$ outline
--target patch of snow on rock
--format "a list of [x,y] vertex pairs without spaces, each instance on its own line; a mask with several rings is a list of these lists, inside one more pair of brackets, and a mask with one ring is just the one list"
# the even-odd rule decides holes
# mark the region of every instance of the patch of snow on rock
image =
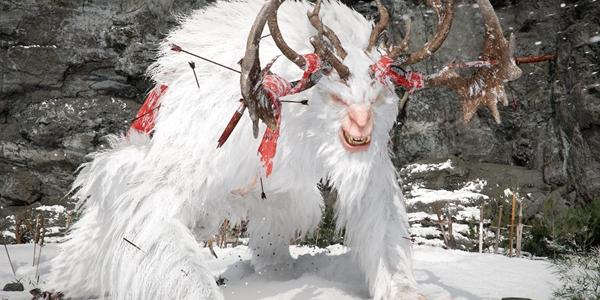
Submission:
[[418,163],[409,165],[404,168],[409,174],[413,174],[426,172],[433,171],[448,169],[453,169],[452,162],[449,158],[446,162],[434,164],[420,164]]
[[34,209],[41,211],[45,211],[57,213],[64,213],[66,209],[64,206],[60,205],[54,205],[50,206],[41,206]]
[[487,183],[485,180],[476,180],[468,182],[460,189],[452,191],[444,190],[433,190],[425,188],[412,186],[414,187],[410,192],[410,196],[407,200],[407,204],[414,204],[418,203],[429,204],[441,201],[457,202],[462,203],[467,203],[473,200],[482,199],[488,199],[489,197],[481,193],[479,193]]

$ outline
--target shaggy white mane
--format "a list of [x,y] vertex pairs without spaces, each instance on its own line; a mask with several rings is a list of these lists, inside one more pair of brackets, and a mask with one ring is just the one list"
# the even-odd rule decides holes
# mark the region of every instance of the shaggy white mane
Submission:
[[[148,70],[155,82],[170,86],[162,100],[153,138],[134,134],[116,140],[111,150],[94,154],[92,162],[83,165],[74,185],[75,197],[81,200],[82,214],[54,262],[53,277],[47,287],[62,290],[71,298],[110,295],[110,299],[219,299],[223,296],[203,262],[209,259],[197,244],[214,234],[224,218],[230,218],[232,225],[243,218],[249,217],[250,246],[256,255],[252,262],[256,269],[289,262],[288,242],[298,232],[307,233],[314,229],[320,220],[322,200],[316,184],[322,178],[329,178],[339,193],[336,209],[339,227],[346,227],[346,239],[366,276],[370,291],[375,299],[412,299],[415,283],[412,275],[406,216],[394,169],[388,154],[389,133],[397,114],[396,96],[390,86],[375,82],[368,76],[368,67],[380,58],[377,50],[365,55],[372,23],[353,10],[338,2],[324,3],[320,13],[324,23],[336,32],[348,54],[344,62],[353,74],[347,85],[340,83],[336,75],[324,78],[314,87],[288,99],[309,99],[309,106],[284,103],[280,136],[272,175],[266,178],[257,151],[261,139],[252,138],[250,119],[245,115],[224,146],[217,150],[217,139],[240,102],[239,74],[170,50],[171,43],[236,69],[244,53],[248,31],[264,1],[252,0],[248,2],[219,2],[189,16],[162,42],[159,59]],[[351,154],[343,148],[339,138],[340,119],[346,112],[346,107],[331,102],[330,93],[337,93],[350,103],[373,103],[374,127],[369,151]],[[300,54],[314,52],[308,38],[316,33],[305,14],[313,5],[306,2],[284,2],[278,12],[279,25],[286,42]],[[290,81],[299,79],[301,71],[282,55],[271,70]],[[260,199],[260,188],[254,188],[243,198],[231,192],[248,185],[257,174],[262,175],[267,199]],[[263,65],[281,53],[268,36],[261,41],[260,56]],[[200,88],[196,84],[188,61],[195,61]],[[126,243],[124,238],[134,242],[141,251]]]

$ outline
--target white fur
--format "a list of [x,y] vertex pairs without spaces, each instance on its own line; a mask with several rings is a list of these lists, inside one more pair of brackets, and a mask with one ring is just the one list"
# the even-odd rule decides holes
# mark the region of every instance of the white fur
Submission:
[[[377,51],[365,54],[372,23],[339,2],[324,3],[321,13],[324,22],[337,33],[348,53],[345,63],[353,74],[346,86],[334,75],[324,78],[313,88],[288,99],[310,99],[310,106],[284,104],[281,133],[272,175],[266,179],[257,152],[260,140],[252,137],[249,117],[245,115],[225,145],[216,150],[217,139],[240,102],[239,75],[196,59],[199,90],[188,64],[192,57],[168,50],[172,43],[234,68],[243,55],[248,31],[263,1],[251,0],[249,2],[220,2],[187,18],[164,40],[159,58],[149,71],[155,81],[170,86],[163,98],[153,139],[136,135],[116,140],[113,149],[95,154],[93,161],[84,165],[74,184],[75,195],[81,202],[83,213],[55,261],[49,287],[62,290],[72,297],[108,295],[113,299],[221,299],[222,295],[203,262],[207,258],[197,243],[216,232],[221,221],[226,217],[233,222],[249,217],[250,245],[254,251],[253,264],[256,269],[289,262],[288,241],[298,232],[307,233],[314,229],[320,220],[322,200],[316,185],[320,178],[329,178],[339,194],[336,210],[338,225],[346,228],[346,242],[352,249],[367,280],[371,294],[376,299],[411,299],[415,298],[407,219],[397,177],[388,152],[389,133],[397,114],[397,98],[389,86],[373,82],[366,71],[379,57]],[[330,100],[329,93],[336,93],[349,102],[366,103],[379,99],[374,105],[374,128],[369,151],[351,154],[344,149],[338,136],[341,118],[346,114],[346,108]],[[308,40],[315,32],[304,14],[313,6],[305,2],[285,2],[279,10],[280,28],[288,44],[300,53],[313,52]],[[232,191],[247,185],[256,174],[262,174],[267,200],[260,199],[260,188],[255,188],[243,198],[233,195]],[[301,71],[282,56],[274,66],[272,71],[290,80],[298,79]],[[269,37],[261,41],[260,53],[263,64],[280,53]],[[143,252],[124,242],[123,237],[134,242]]]

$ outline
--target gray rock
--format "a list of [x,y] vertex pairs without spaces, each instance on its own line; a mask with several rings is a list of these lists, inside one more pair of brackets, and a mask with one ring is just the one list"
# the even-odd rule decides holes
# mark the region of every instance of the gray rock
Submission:
[[20,291],[24,291],[24,287],[22,283],[18,282],[14,282],[16,283],[8,283],[4,286],[3,291],[16,292]]
[[[38,201],[47,204],[62,203],[77,166],[85,160],[85,155],[105,145],[106,135],[125,131],[150,85],[143,72],[154,59],[157,44],[176,23],[175,14],[184,14],[207,3],[203,0],[58,1],[44,0],[0,1],[0,205],[5,207],[0,215],[10,214],[8,205],[23,205]],[[426,89],[413,95],[392,134],[394,163],[399,167],[412,162],[452,158],[463,166],[455,173],[437,174],[435,181],[438,186],[450,185],[457,180],[477,176],[487,179],[489,186],[517,185],[535,198],[531,211],[551,195],[564,202],[587,201],[600,195],[600,96],[599,79],[600,43],[591,41],[599,32],[600,3],[588,1],[567,1],[564,8],[558,0],[536,1],[494,0],[494,4],[506,33],[515,32],[518,43],[517,55],[530,55],[554,52],[559,54],[558,62],[522,66],[524,77],[507,85],[512,105],[499,108],[504,122],[497,126],[486,109],[479,111],[470,124],[463,124],[457,96],[445,89]],[[429,60],[411,68],[431,74],[452,60],[463,61],[476,59],[481,50],[483,29],[478,11],[471,1],[464,0],[457,3],[455,22],[445,45]],[[394,41],[403,37],[402,14],[413,19],[412,49],[416,49],[432,36],[437,18],[424,7],[414,7],[414,1],[385,0],[395,25],[390,31]],[[376,17],[376,9],[371,2],[347,0],[361,13]]]
[[[599,196],[600,170],[598,155],[598,86],[598,62],[600,43],[589,44],[590,38],[599,34],[597,16],[600,12],[600,4],[578,1],[561,8],[561,1],[511,1],[495,1],[497,13],[506,32],[515,32],[518,46],[517,55],[531,55],[555,52],[559,54],[558,64],[546,63],[520,66],[525,73],[521,78],[508,84],[509,97],[514,101],[514,106],[499,108],[504,122],[500,125],[494,124],[487,110],[482,109],[470,124],[462,124],[459,102],[451,92],[440,89],[422,91],[412,97],[394,135],[397,166],[416,161],[457,157],[469,162],[493,163],[506,166],[508,174],[523,167],[538,172],[530,174],[544,181],[538,192],[542,199],[555,190],[560,190],[565,200],[575,193],[577,201],[587,201]],[[457,5],[456,16],[451,32],[444,46],[434,55],[434,59],[414,67],[429,74],[452,60],[462,61],[476,59],[481,47],[482,28],[476,8],[467,0]],[[414,13],[413,18],[413,32],[432,34],[429,15]],[[424,42],[415,39],[413,45]],[[491,184],[497,183],[488,179]]]
[[[47,205],[60,204],[73,207],[63,199],[71,184],[75,170],[84,161],[87,154],[105,146],[105,135],[125,132],[151,84],[144,76],[144,71],[154,59],[157,44],[175,23],[175,15],[185,13],[206,4],[203,0],[140,1],[132,0],[118,2],[102,0],[79,2],[66,2],[25,0],[21,1],[0,1],[0,194],[1,218],[21,210],[14,207],[40,202]],[[11,225],[2,223],[0,231]]]

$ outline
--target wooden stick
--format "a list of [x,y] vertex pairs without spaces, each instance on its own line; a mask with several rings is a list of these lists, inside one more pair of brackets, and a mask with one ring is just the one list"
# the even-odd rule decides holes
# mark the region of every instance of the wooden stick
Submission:
[[447,230],[448,234],[448,239],[450,243],[449,248],[454,249],[456,246],[455,239],[453,235],[453,226],[452,217],[450,213],[450,210],[449,205],[447,202],[445,206],[446,208],[446,216],[448,224]]
[[16,273],[10,256],[9,253],[6,243],[5,239],[4,241],[4,246],[8,259],[9,262],[14,276],[15,280],[17,280]]
[[66,213],[66,229],[68,230],[71,224],[72,220],[72,212],[70,211]]
[[502,221],[503,205],[500,205],[499,208],[499,212],[497,226],[496,240],[494,253],[497,253],[498,251],[498,250],[500,239]]
[[37,256],[37,262],[35,275],[37,284],[39,284],[39,266],[41,258],[42,251],[43,245],[44,247],[45,231],[45,223],[44,218],[45,217],[41,216],[40,221],[40,235],[41,233],[40,239],[39,252]]
[[518,64],[523,64],[536,63],[546,61],[554,60],[558,57],[556,53],[550,53],[548,54],[539,55],[531,56],[527,56],[515,57],[515,62]]
[[438,223],[440,227],[441,231],[443,235],[444,241],[444,243],[448,248],[449,244],[448,238],[446,234],[446,230],[443,224],[444,221],[443,218],[440,207],[435,203],[433,203],[432,206],[438,218]]
[[479,253],[483,253],[483,221],[484,209],[484,205],[482,204],[480,208],[480,213],[479,232]]
[[519,201],[519,202],[518,224],[516,230],[517,230],[516,243],[516,253],[517,257],[521,257],[522,238],[523,232],[522,216],[523,206],[522,201]]
[[22,243],[22,234],[21,230],[22,220],[21,216],[17,214],[15,214],[15,244],[19,244]]
[[[488,68],[492,66],[497,65],[499,62],[495,60],[475,60],[477,61],[460,62],[456,62],[446,65],[447,67],[452,68]],[[515,57],[515,63],[519,65],[522,64],[528,64],[554,60],[558,57],[556,53],[551,53],[549,54],[537,55],[529,56],[525,56]]]
[[513,242],[514,230],[515,214],[516,198],[514,193],[513,191],[512,198],[512,206],[511,221],[511,225],[509,233],[509,257],[512,257],[513,251]]
[[33,235],[34,234],[33,238],[34,246],[33,253],[33,257],[32,266],[35,266],[37,249],[37,242],[39,238],[39,213],[36,217],[34,229]]

